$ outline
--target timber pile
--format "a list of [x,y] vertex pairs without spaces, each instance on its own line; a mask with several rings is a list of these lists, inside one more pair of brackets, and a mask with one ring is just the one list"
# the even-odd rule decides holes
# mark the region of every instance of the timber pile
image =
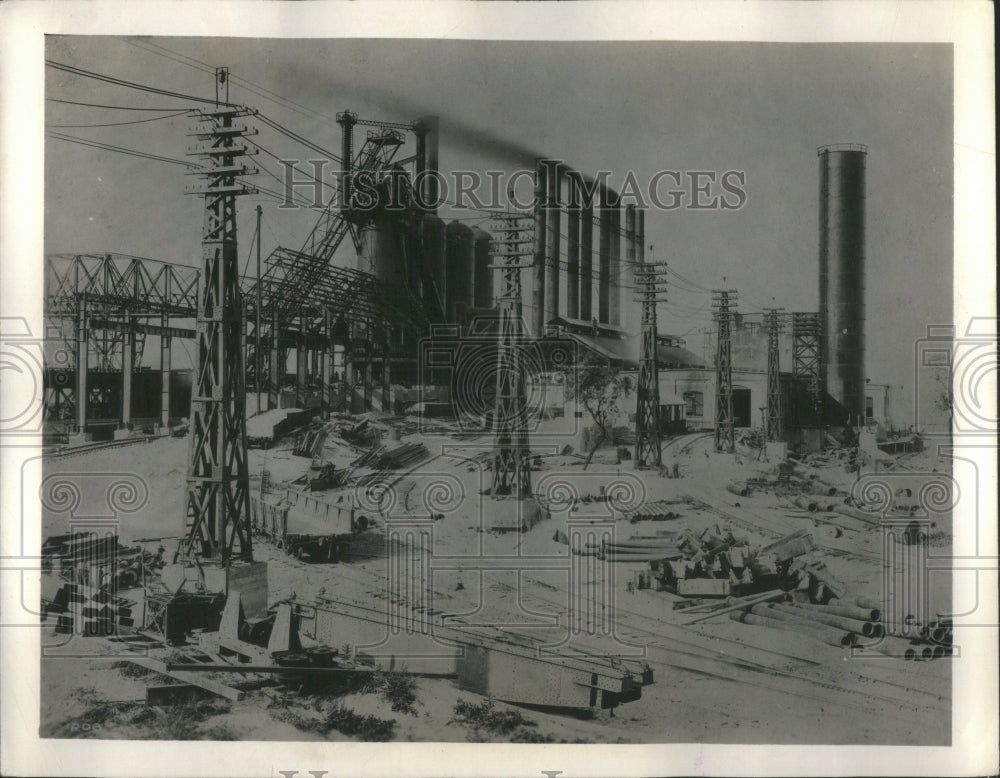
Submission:
[[307,430],[301,435],[297,437],[296,444],[293,450],[293,455],[311,458],[319,456],[329,430],[325,425],[313,429]]
[[371,467],[383,470],[397,470],[414,465],[428,458],[431,454],[423,443],[405,443],[392,449],[382,446],[374,448],[354,461],[351,466],[358,467]]
[[767,589],[791,588],[799,582],[802,569],[793,567],[794,560],[813,550],[812,538],[802,530],[762,548],[752,550],[746,540],[736,538],[729,530],[724,534],[716,528],[716,533],[706,530],[698,536],[688,529],[665,537],[621,542],[601,550],[604,558],[617,562],[649,562],[649,569],[637,571],[629,588],[666,591],[682,597],[714,598],[759,593]]
[[623,516],[632,524],[642,521],[664,521],[678,518],[682,515],[674,511],[671,507],[685,501],[675,500],[658,500],[644,503],[634,510],[623,512]]

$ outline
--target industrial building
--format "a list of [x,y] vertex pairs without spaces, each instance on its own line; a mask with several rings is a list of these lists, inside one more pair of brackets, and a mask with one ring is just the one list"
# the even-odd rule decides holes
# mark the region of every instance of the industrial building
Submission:
[[[839,565],[872,564],[879,520],[850,491],[865,458],[878,465],[878,449],[861,450],[860,431],[888,418],[889,387],[868,382],[865,361],[865,147],[854,144],[819,148],[819,305],[741,310],[738,289],[711,289],[713,325],[699,343],[660,330],[658,311],[674,292],[676,268],[653,259],[645,221],[658,215],[626,201],[607,181],[559,159],[534,160],[532,207],[476,211],[474,217],[445,220],[438,190],[442,122],[434,115],[399,123],[339,112],[340,168],[336,192],[301,245],[262,252],[260,207],[253,252],[242,270],[234,217],[240,197],[255,193],[247,161],[256,111],[228,102],[228,71],[218,70],[215,103],[192,112],[197,197],[205,203],[200,267],[118,254],[63,254],[47,258],[45,428],[52,471],[45,511],[70,528],[45,540],[58,579],[43,596],[53,633],[104,639],[121,627],[145,635],[156,655],[145,668],[232,701],[264,699],[245,675],[263,677],[280,710],[301,708],[300,692],[341,699],[344,678],[366,678],[363,695],[388,683],[424,684],[459,712],[469,709],[453,693],[543,712],[558,723],[586,711],[592,738],[624,704],[653,710],[641,739],[656,741],[658,712],[671,704],[675,670],[758,694],[755,662],[764,662],[793,689],[826,683],[844,648],[906,660],[949,657],[951,626],[928,609],[885,616],[867,595],[882,581]],[[69,515],[56,487],[79,475],[59,463],[101,451],[151,492],[163,504],[180,492],[175,511],[157,504],[129,527],[130,549],[88,515]],[[931,527],[905,507],[886,542],[907,546],[926,541]],[[818,646],[783,655],[756,629],[787,630],[790,624]],[[730,613],[725,638],[688,626]],[[870,680],[859,673],[848,693],[863,705]],[[174,349],[189,351],[193,368],[177,370]],[[859,638],[892,637],[879,649]]]

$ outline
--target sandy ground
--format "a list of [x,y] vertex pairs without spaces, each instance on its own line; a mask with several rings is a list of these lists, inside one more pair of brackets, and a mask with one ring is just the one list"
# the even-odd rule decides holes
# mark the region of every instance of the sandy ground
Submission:
[[[667,592],[625,590],[637,565],[612,565],[614,633],[589,638],[597,648],[644,657],[655,671],[655,683],[644,688],[641,700],[583,718],[548,711],[519,710],[527,722],[510,733],[491,732],[456,720],[457,701],[485,702],[445,679],[418,679],[414,713],[397,712],[379,694],[358,692],[275,704],[264,688],[249,689],[245,699],[208,714],[184,731],[184,737],[255,739],[349,739],[336,731],[319,734],[288,722],[296,716],[311,715],[335,699],[355,712],[396,721],[391,739],[425,741],[503,740],[531,737],[570,742],[666,742],[848,744],[946,744],[950,736],[950,661],[913,662],[883,657],[860,657],[790,632],[737,623],[724,617],[688,627]],[[573,518],[610,521],[618,538],[684,528],[729,530],[755,547],[803,527],[811,530],[819,559],[857,594],[878,598],[881,585],[882,536],[875,531],[841,532],[807,517],[787,500],[763,491],[744,499],[723,490],[726,481],[769,472],[772,464],[711,453],[709,439],[696,440],[684,454],[679,444],[665,447],[665,463],[678,462],[682,478],[676,480],[634,471],[630,462],[615,464],[612,450],[602,450],[585,473],[577,456],[546,456],[532,478],[536,489],[559,481],[579,497],[596,496],[600,487],[637,489],[636,499],[692,499],[699,502],[678,505],[679,518],[665,522],[616,523],[605,502],[581,503],[575,514],[559,511],[524,534],[488,532],[495,512],[514,510],[514,502],[481,496],[492,476],[475,457],[489,449],[489,438],[462,440],[415,434],[403,440],[424,442],[436,455],[393,483],[392,507],[354,549],[356,553],[340,563],[310,565],[260,543],[255,558],[269,561],[269,600],[326,596],[367,605],[385,601],[386,567],[383,531],[403,518],[424,520],[432,529],[432,555],[469,560],[435,572],[431,584],[433,606],[461,624],[496,625],[515,633],[555,639],[566,631],[568,549],[552,537]],[[105,718],[99,730],[81,728],[95,709],[108,710],[108,701],[142,700],[147,678],[128,677],[117,664],[117,658],[42,657],[42,735],[61,737],[149,737],[151,732],[171,731],[173,712],[162,708],[149,720],[124,703],[125,712]],[[149,500],[141,510],[122,517],[119,533],[123,541],[180,534],[187,439],[166,439],[48,462],[45,474],[133,473],[148,485]],[[252,489],[266,466],[273,484],[290,481],[306,471],[310,461],[292,455],[287,441],[272,450],[250,450]],[[477,558],[517,555],[550,559],[550,570],[479,572]],[[928,452],[905,460],[913,471],[946,470],[948,465]],[[341,468],[358,455],[329,439],[323,456]],[[43,535],[66,532],[67,513],[45,512]],[[950,528],[939,521],[930,539],[942,554],[950,548]],[[566,441],[543,433],[532,438],[535,450],[559,451]],[[932,591],[932,611],[949,609],[950,591],[938,584]],[[854,476],[832,465],[824,475],[848,491]],[[592,578],[587,584],[597,590],[605,581]]]

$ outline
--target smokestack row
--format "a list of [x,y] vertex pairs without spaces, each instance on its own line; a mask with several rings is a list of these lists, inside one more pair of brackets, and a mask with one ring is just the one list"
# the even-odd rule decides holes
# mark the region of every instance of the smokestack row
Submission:
[[[590,321],[596,317],[598,323],[621,327],[626,325],[622,300],[622,235],[625,239],[626,287],[634,286],[634,265],[643,259],[644,213],[628,205],[623,232],[621,197],[607,186],[596,186],[596,204],[584,193],[595,190],[595,185],[556,160],[540,159],[536,164],[534,228],[535,233],[531,280],[532,331],[538,336],[544,335],[546,326],[557,317]],[[595,313],[593,297],[594,258],[597,254],[597,309]],[[566,285],[564,310],[561,287],[563,277]],[[562,211],[564,206],[566,213],[564,234]],[[597,234],[597,248],[595,253],[595,225]],[[565,241],[565,256],[561,248]]]

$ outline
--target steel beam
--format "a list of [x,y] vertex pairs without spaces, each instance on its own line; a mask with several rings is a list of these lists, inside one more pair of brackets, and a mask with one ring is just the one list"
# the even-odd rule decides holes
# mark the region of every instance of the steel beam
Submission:
[[89,335],[87,317],[87,303],[85,295],[80,300],[76,326],[76,427],[78,433],[84,433],[87,424],[88,388],[87,382],[89,366]]
[[[161,377],[161,424],[164,428],[169,426],[170,410],[170,387],[171,353],[172,340],[169,334],[161,335],[160,363]],[[162,328],[165,333],[169,331],[169,314],[163,313],[161,322]]]

